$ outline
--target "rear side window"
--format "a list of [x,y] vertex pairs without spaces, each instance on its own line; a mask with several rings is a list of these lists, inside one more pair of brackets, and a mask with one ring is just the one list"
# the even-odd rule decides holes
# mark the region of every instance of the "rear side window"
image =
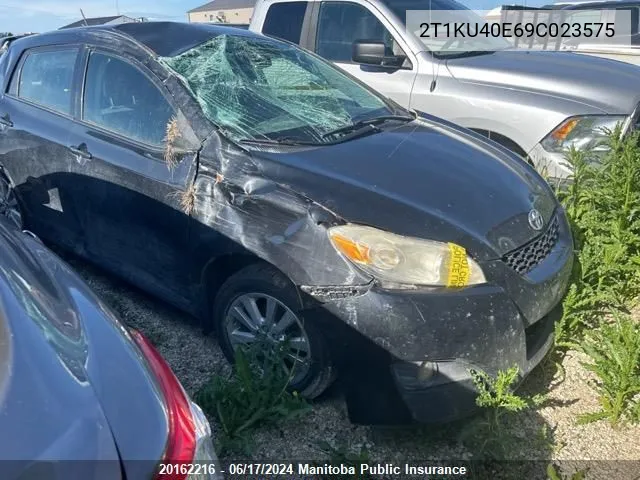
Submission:
[[35,51],[28,53],[21,70],[17,93],[18,97],[67,115],[71,115],[71,93],[75,63],[78,55],[78,49]]
[[307,2],[284,2],[282,3],[277,3],[271,6],[268,11],[265,20],[262,33],[298,44],[300,44],[303,22],[307,6]]
[[174,114],[173,109],[157,87],[145,74],[136,67],[122,59],[94,51],[90,56],[85,86],[83,109],[83,120],[129,138],[149,145],[158,146],[163,144],[168,125]]

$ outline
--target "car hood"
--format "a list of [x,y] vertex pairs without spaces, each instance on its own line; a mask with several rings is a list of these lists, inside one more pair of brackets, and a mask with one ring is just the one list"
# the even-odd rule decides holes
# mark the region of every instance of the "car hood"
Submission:
[[494,143],[470,131],[431,116],[425,115],[422,119],[355,140],[329,146],[288,153],[259,152],[259,158],[270,160],[264,164],[264,174],[321,204],[348,222],[367,224],[403,235],[459,243],[479,258],[497,258],[540,234],[528,224],[528,214],[535,207],[549,221],[556,206],[555,198],[544,180],[523,160]]
[[477,83],[562,97],[596,108],[608,114],[630,114],[640,99],[640,87],[638,81],[640,77],[640,68],[634,65],[613,60],[567,52],[500,51],[492,53],[447,60],[446,64],[451,75],[459,81]]

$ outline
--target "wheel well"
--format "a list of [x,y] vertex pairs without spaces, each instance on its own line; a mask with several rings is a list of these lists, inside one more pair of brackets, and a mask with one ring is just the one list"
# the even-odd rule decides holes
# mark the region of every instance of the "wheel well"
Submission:
[[237,253],[220,256],[214,259],[207,264],[203,273],[202,278],[203,314],[203,326],[206,332],[212,331],[212,326],[211,311],[215,297],[221,287],[227,279],[239,271],[248,266],[257,263],[268,263],[254,255],[243,253]]
[[[211,260],[206,266],[203,272],[202,279],[203,314],[201,324],[205,333],[211,333],[215,330],[211,313],[213,308],[213,303],[218,292],[222,286],[232,275],[253,264],[264,264],[281,272],[285,278],[289,278],[286,274],[269,262],[249,253],[238,253],[221,256]],[[331,350],[339,369],[352,363],[349,352],[355,350],[359,352],[367,352],[367,355],[388,355],[385,350],[372,340],[364,336],[351,326],[340,320],[328,312],[313,318],[319,323],[331,346]],[[305,294],[301,292],[305,306],[310,307],[317,305],[313,299],[308,303],[304,300]]]
[[496,132],[487,130],[479,129],[472,129],[472,130],[498,143],[508,149],[518,154],[524,158],[531,163],[529,159],[527,154],[522,147],[514,141],[508,137],[500,134]]

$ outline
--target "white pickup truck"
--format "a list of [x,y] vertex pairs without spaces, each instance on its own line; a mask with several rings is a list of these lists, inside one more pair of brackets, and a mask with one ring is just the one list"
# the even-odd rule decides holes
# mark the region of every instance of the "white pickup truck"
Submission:
[[565,157],[568,147],[589,148],[602,142],[604,128],[612,129],[620,122],[626,132],[634,128],[640,115],[640,66],[570,52],[516,51],[504,40],[504,47],[489,51],[474,44],[482,39],[466,38],[468,51],[431,50],[405,24],[408,10],[466,10],[470,16],[475,14],[453,0],[257,0],[249,29],[293,42],[333,62],[347,72],[405,107],[422,111],[475,130],[526,157],[551,180],[567,178],[572,170]]

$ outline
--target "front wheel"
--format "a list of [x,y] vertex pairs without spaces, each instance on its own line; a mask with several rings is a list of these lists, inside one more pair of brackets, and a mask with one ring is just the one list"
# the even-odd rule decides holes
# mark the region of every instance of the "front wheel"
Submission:
[[225,355],[230,362],[234,361],[236,350],[243,345],[269,350],[263,353],[271,355],[277,351],[277,358],[290,379],[288,388],[298,392],[306,398],[313,399],[326,390],[335,378],[335,369],[324,336],[318,327],[304,318],[299,293],[295,286],[281,273],[274,268],[264,264],[254,264],[243,269],[233,275],[222,285],[215,299],[213,315],[216,331],[220,345]]

